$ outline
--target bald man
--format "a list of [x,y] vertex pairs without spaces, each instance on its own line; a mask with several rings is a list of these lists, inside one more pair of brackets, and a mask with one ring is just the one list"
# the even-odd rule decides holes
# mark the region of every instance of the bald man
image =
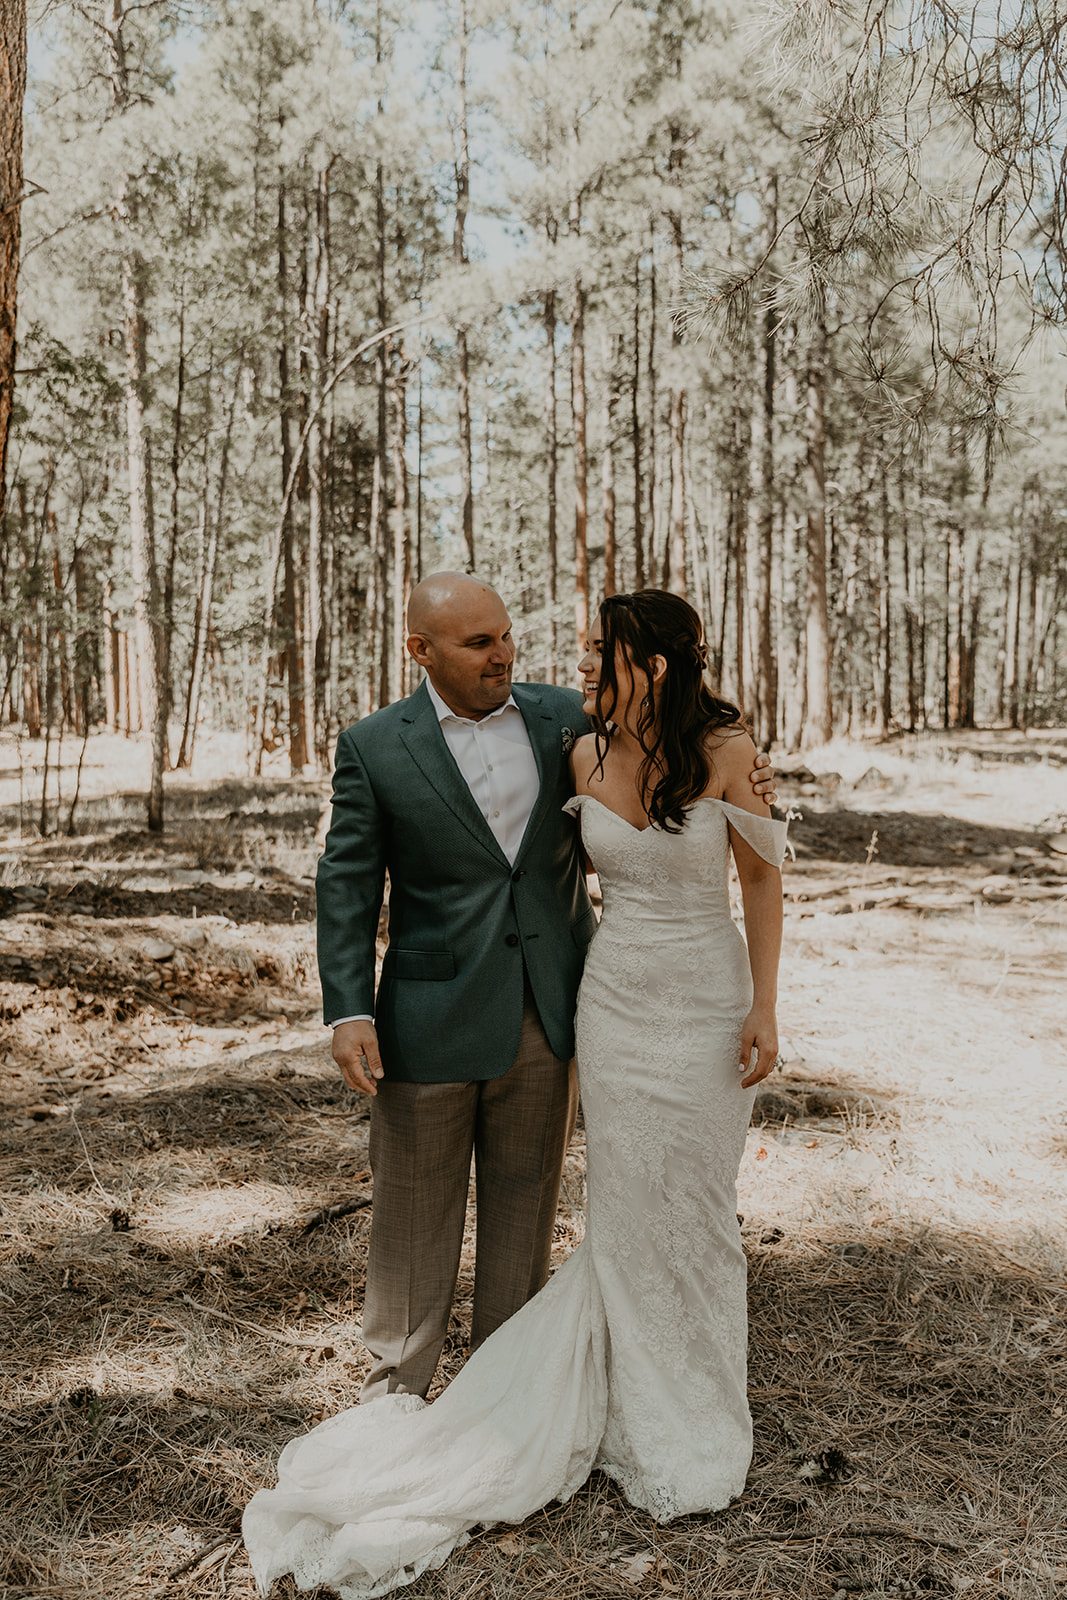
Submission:
[[[573,822],[561,810],[571,791],[566,753],[586,727],[578,690],[511,683],[515,651],[508,611],[494,590],[466,573],[440,573],[416,586],[409,601],[407,649],[427,677],[413,695],[344,730],[338,742],[331,825],[317,877],[319,967],[334,1056],[349,1087],[372,1097],[370,1153],[375,1191],[362,1331],[373,1360],[360,1399],[394,1391],[426,1395],[443,1348],[460,1259],[472,1155],[476,1174],[477,1233],[472,1350],[546,1282],[563,1161],[576,1110],[573,1019],[585,948],[595,929]],[[389,945],[375,995],[375,942],[387,873],[389,880]],[[752,774],[757,790],[774,786],[767,770]]]

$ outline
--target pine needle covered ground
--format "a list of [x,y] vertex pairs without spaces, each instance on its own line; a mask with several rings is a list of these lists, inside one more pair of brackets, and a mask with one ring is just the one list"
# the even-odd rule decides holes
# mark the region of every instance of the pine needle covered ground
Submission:
[[[750,1261],[750,1383],[757,1451],[746,1494],[727,1511],[658,1528],[602,1479],[516,1528],[493,1528],[406,1592],[415,1600],[613,1600],[657,1596],[808,1600],[972,1594],[1050,1600],[1067,1596],[1067,1291],[1064,1286],[1067,1119],[1064,1038],[1067,857],[1048,842],[1064,830],[1066,740],[990,739],[825,752],[837,774],[801,773],[783,790],[796,819],[781,1014],[785,1068],[762,1092],[741,1178],[740,1208]],[[357,1332],[371,1204],[365,1109],[338,1081],[317,1016],[309,881],[323,788],[282,779],[174,783],[164,840],[140,832],[139,801],[106,798],[105,751],[78,814],[81,836],[9,847],[0,876],[0,1091],[2,1095],[0,1258],[0,1593],[7,1597],[253,1597],[252,1579],[236,1534],[243,1502],[270,1474],[281,1443],[353,1398],[365,1360]],[[561,1260],[581,1233],[582,1147],[572,1149],[557,1237]],[[471,1282],[467,1258],[444,1376],[462,1361]]]

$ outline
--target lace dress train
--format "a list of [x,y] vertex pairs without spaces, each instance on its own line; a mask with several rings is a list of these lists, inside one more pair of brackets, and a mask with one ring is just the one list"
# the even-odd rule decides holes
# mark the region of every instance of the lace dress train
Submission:
[[339,1414],[284,1447],[275,1489],[258,1491],[245,1510],[244,1534],[261,1594],[286,1571],[304,1588],[326,1583],[348,1600],[372,1600],[440,1564],[476,1524],[519,1521],[551,1500],[569,1498],[596,1465],[618,1481],[631,1501],[661,1519],[723,1506],[743,1489],[751,1454],[751,1426],[746,1397],[746,1271],[736,1216],[736,1178],[754,1095],[738,1084],[739,1033],[752,998],[747,953],[730,913],[727,885],[730,824],[767,860],[782,861],[785,827],[716,800],[697,801],[679,834],[635,828],[590,796],[569,801],[601,880],[605,911],[588,956],[577,1009],[577,1055],[587,1140],[588,1215],[585,1239],[539,1294],[490,1337],[432,1406],[410,1396],[386,1396]]

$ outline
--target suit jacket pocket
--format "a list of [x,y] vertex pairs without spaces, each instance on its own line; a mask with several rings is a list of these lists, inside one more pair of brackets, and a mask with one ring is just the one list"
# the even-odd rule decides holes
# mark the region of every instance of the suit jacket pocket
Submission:
[[398,980],[425,981],[447,981],[455,978],[455,961],[452,952],[409,950],[391,947],[387,953],[385,965],[386,974]]
[[592,938],[597,928],[597,921],[595,912],[591,905],[582,916],[571,924],[571,934],[574,944],[580,949],[584,950]]

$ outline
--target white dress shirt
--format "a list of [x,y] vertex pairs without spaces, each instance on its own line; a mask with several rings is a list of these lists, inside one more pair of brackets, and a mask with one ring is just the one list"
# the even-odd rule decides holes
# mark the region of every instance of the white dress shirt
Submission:
[[[465,719],[452,711],[427,678],[426,686],[446,744],[484,819],[510,863],[514,864],[539,791],[539,774],[523,716],[513,698],[480,720]],[[365,1014],[333,1020],[332,1028],[346,1021],[372,1020]]]
[[535,758],[522,714],[511,695],[505,704],[478,721],[460,717],[451,710],[427,678],[427,688],[448,748],[487,824],[510,863],[514,864],[540,787]]

